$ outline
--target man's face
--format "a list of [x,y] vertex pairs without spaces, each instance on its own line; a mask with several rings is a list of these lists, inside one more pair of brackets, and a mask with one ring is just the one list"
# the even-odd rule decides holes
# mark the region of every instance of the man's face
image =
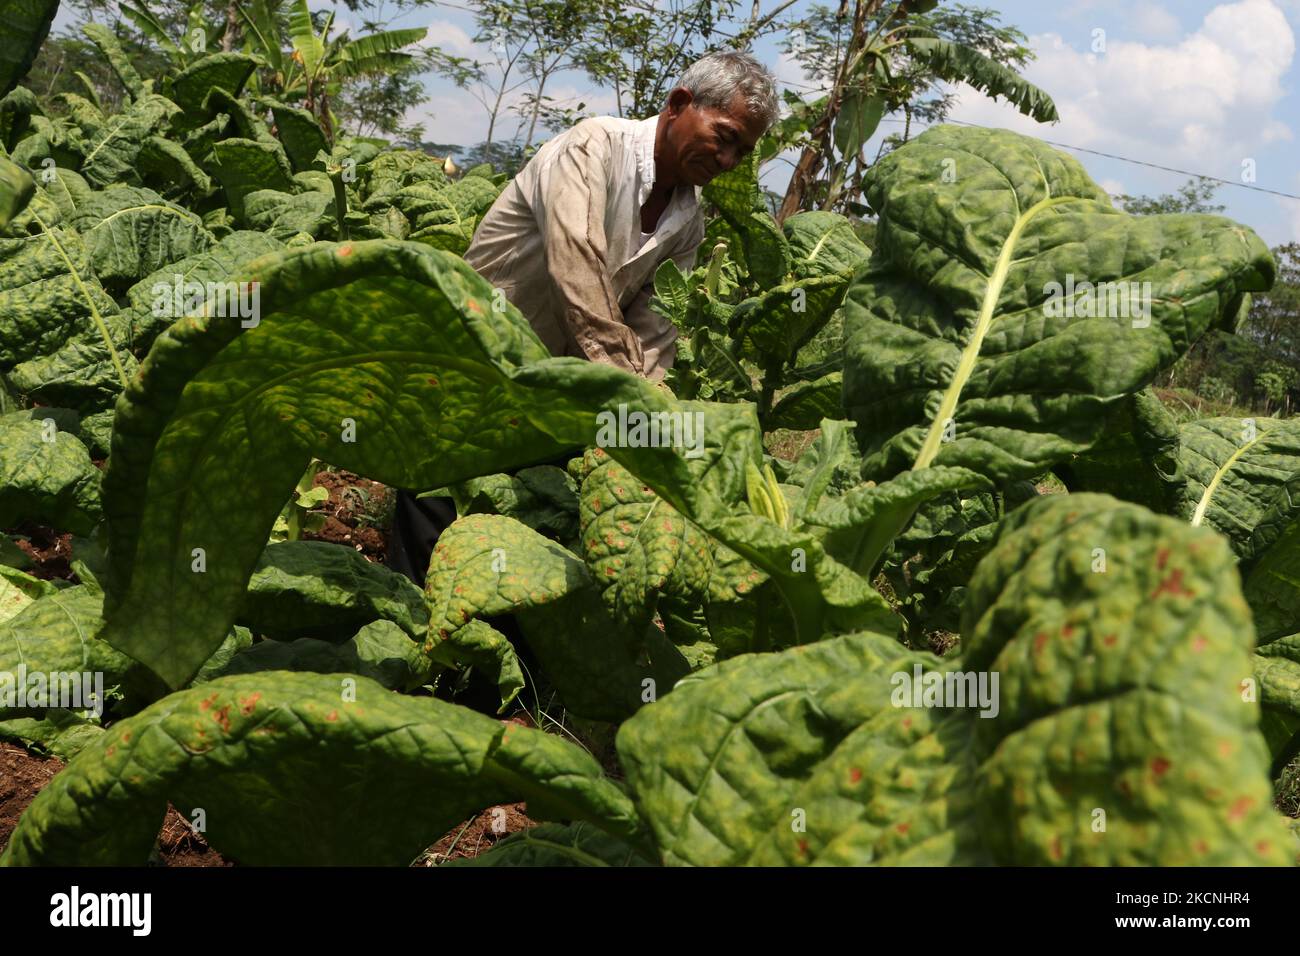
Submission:
[[738,93],[726,110],[695,105],[688,90],[678,88],[670,95],[667,108],[669,120],[665,133],[670,157],[675,159],[679,180],[695,186],[703,186],[718,175],[734,168],[751,152],[764,130],[762,120],[752,115],[746,108],[743,95]]

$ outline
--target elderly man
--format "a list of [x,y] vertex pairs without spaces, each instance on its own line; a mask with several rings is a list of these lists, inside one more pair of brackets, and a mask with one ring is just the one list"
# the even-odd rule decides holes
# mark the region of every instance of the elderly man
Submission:
[[685,71],[660,114],[642,120],[590,117],[545,144],[497,199],[480,224],[464,259],[525,314],[552,354],[574,356],[613,365],[656,382],[663,379],[675,356],[676,327],[648,308],[656,267],[671,256],[685,272],[691,269],[705,230],[699,200],[702,185],[741,162],[778,115],[777,98],[772,78],[752,56],[738,52],[719,52],[703,57]]
[[[659,114],[640,121],[605,116],[586,119],[542,146],[486,213],[464,258],[524,314],[550,352],[607,363],[658,382],[672,365],[676,350],[676,327],[648,308],[656,267],[669,256],[689,272],[705,232],[698,200],[702,185],[741,162],[778,115],[773,79],[751,55],[738,52],[719,52],[703,57],[685,71]],[[420,499],[399,491],[387,562],[422,585],[437,535],[456,517],[450,498]]]

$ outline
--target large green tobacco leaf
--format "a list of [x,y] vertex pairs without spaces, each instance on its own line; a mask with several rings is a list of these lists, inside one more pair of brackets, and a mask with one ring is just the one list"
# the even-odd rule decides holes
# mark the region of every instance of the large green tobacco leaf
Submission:
[[747,351],[755,352],[764,363],[792,361],[799,349],[823,327],[840,305],[849,280],[849,273],[832,273],[793,281],[770,287],[761,293],[738,304],[731,318],[732,336],[743,341]]
[[300,171],[312,169],[317,152],[330,149],[315,117],[310,111],[293,107],[277,102],[272,104],[272,111],[278,136],[294,169]]
[[767,289],[785,282],[791,270],[791,249],[786,237],[769,212],[757,181],[758,155],[753,152],[734,169],[716,176],[703,190],[702,197],[715,205],[725,223],[740,237],[742,249],[738,251],[751,280],[761,289]]
[[25,208],[35,192],[35,183],[31,176],[21,167],[0,156],[0,228],[7,226],[14,217]]
[[0,739],[16,740],[37,751],[47,751],[64,760],[69,760],[87,746],[96,741],[104,731],[100,725],[69,710],[55,709],[46,712],[42,717],[23,717],[0,721]]
[[789,243],[793,272],[797,278],[809,278],[830,273],[853,272],[864,264],[871,256],[870,250],[857,235],[848,219],[835,213],[818,211],[796,213],[783,222],[782,229]]
[[625,627],[643,628],[653,615],[659,595],[666,592],[687,603],[697,603],[703,598],[712,563],[712,544],[706,535],[600,449],[587,450],[580,469],[580,550],[595,583],[614,617]]
[[[509,613],[518,615],[528,640],[569,710],[594,719],[621,720],[641,706],[647,680],[662,694],[689,670],[678,652],[662,639],[647,649],[640,631],[616,623],[604,608],[587,567],[576,555],[509,517],[479,514],[458,519],[441,535],[433,553],[425,586],[431,620],[424,652],[439,661],[460,660],[485,666],[497,681],[515,665],[513,656],[492,645],[478,629],[461,635],[474,620]],[[650,638],[658,631],[644,619],[638,624]]]
[[[1275,827],[1267,753],[1258,735],[1259,708],[1242,690],[1251,668],[1252,627],[1229,550],[1219,537],[1100,495],[1046,496],[1010,513],[1002,522],[997,542],[972,579],[962,618],[966,668],[1002,670],[1003,718],[975,722],[974,744],[984,758],[981,787],[988,800],[981,822],[990,829],[1012,807],[1014,827],[999,826],[998,856],[1013,853],[1023,861],[1199,863],[1292,862],[1295,850]],[[1086,819],[1094,807],[1107,808],[1107,834],[1080,829],[1057,834],[1052,821]],[[1068,790],[1047,787],[1066,772],[1076,783]]]
[[181,196],[190,191],[201,197],[212,190],[211,179],[194,161],[184,147],[169,139],[155,135],[145,141],[137,157],[137,169],[142,181],[169,196]]
[[[867,174],[867,201],[879,215],[875,251],[846,294],[845,408],[858,424],[867,477],[879,480],[911,468],[945,465],[967,467],[999,482],[1032,477],[1098,440],[1110,406],[1147,385],[1208,330],[1232,315],[1246,292],[1270,287],[1275,266],[1263,242],[1251,230],[1222,217],[1196,214],[1130,216],[1116,210],[1077,161],[1033,139],[1003,130],[943,126],[929,130],[875,165]],[[1133,308],[1127,293],[1150,282],[1149,318]],[[1088,296],[1082,283],[1125,283]]]
[[144,278],[126,291],[127,306],[124,310],[133,349],[142,355],[146,353],[157,335],[175,320],[191,313],[197,314],[206,300],[208,284],[224,284],[247,263],[265,254],[284,249],[283,243],[257,232],[236,230],[204,251],[170,263]]
[[1176,514],[1184,492],[1185,477],[1179,455],[1180,441],[1178,425],[1151,388],[1146,388],[1111,406],[1101,437],[1093,447],[1061,464],[1055,470],[1070,491],[1090,491],[1104,493],[1143,505],[1159,513]]
[[319,541],[290,541],[267,546],[250,579],[238,620],[258,634],[284,640],[301,637],[344,641],[362,626],[378,620],[392,621],[413,640],[423,640],[429,622],[421,591],[405,576],[368,560],[350,547]]
[[[1195,525],[1208,525],[1226,536],[1240,558],[1246,562],[1260,557],[1270,538],[1300,512],[1300,501],[1294,493],[1293,480],[1300,475],[1300,420],[1217,418],[1188,422],[1181,429],[1182,462],[1188,475],[1180,512]],[[1272,534],[1265,536],[1258,533],[1266,517],[1273,523]]]
[[[881,634],[848,635],[775,654],[742,656],[694,675],[622,726],[616,743],[638,808],[651,825],[665,862],[696,865],[775,864],[1243,865],[1292,863],[1296,851],[1283,822],[1273,811],[1267,751],[1256,729],[1260,709],[1240,691],[1250,669],[1250,619],[1227,547],[1216,537],[1104,495],[1048,496],[1009,515],[972,581],[963,616],[967,655],[954,663],[906,650]],[[922,707],[902,694],[916,673],[984,675],[990,692],[982,701]],[[1096,548],[1105,549],[1104,571],[1097,563]]]
[[324,236],[335,224],[333,195],[313,190],[292,194],[272,189],[257,189],[244,197],[244,216],[247,226],[277,240],[287,240],[301,232],[316,238]]
[[88,535],[102,518],[100,494],[101,474],[93,464],[86,448],[76,437],[21,413],[0,416],[0,527],[9,527],[23,520],[41,521],[59,529]]
[[198,216],[178,205],[168,202],[152,190],[127,186],[114,186],[94,196],[80,207],[72,224],[81,234],[89,252],[91,263],[102,283],[125,288],[169,263],[205,251],[213,240]]
[[261,258],[233,281],[259,282],[260,322],[245,330],[238,319],[209,316],[177,322],[161,335],[118,405],[105,488],[111,567],[105,639],[144,662],[175,687],[187,680],[224,639],[278,511],[313,457],[399,488],[431,488],[552,458],[564,450],[595,443],[598,411],[628,409],[704,416],[699,456],[688,458],[676,447],[612,447],[607,450],[685,515],[717,518],[741,495],[744,464],[759,457],[753,407],[675,402],[649,383],[606,366],[552,357],[513,307],[493,311],[491,287],[461,260],[418,243],[372,241],[349,244],[319,244]]
[[202,111],[207,97],[213,89],[220,88],[233,97],[239,96],[245,83],[255,70],[257,62],[253,57],[244,54],[231,52],[220,52],[210,54],[199,59],[178,74],[172,81],[170,93],[172,100],[188,113],[196,114]]
[[112,317],[118,308],[95,279],[89,251],[77,233],[55,227],[38,234],[18,239],[0,239],[0,368],[5,368],[56,350],[79,331],[95,328],[94,316]]
[[1195,525],[1208,525],[1226,536],[1240,560],[1246,596],[1253,610],[1260,644],[1294,632],[1300,617],[1300,420],[1214,418],[1186,423],[1181,432],[1181,454],[1188,481],[1180,512]]
[[784,428],[798,430],[809,430],[815,428],[821,419],[838,417],[842,412],[843,373],[838,370],[811,381],[798,382],[782,395],[767,417],[765,424],[770,428]]
[[440,163],[424,152],[412,150],[386,150],[364,167],[363,206],[367,211],[375,211],[393,204],[397,192],[405,186],[418,182],[424,182],[437,186],[447,185],[447,178]]
[[0,623],[7,621],[33,602],[58,590],[52,583],[31,576],[16,568],[0,563]]
[[450,185],[437,186],[422,182],[403,188],[394,196],[393,203],[411,223],[411,238],[461,255],[467,249],[478,222],[491,206],[499,193],[499,188],[488,179],[467,176]]
[[61,216],[63,208],[74,209],[73,192],[64,193],[63,186],[81,178],[61,174],[54,179],[61,189],[47,193],[38,187],[37,199],[24,215],[41,205],[44,213],[33,216],[32,234],[20,239],[0,240],[0,363],[10,386],[33,400],[84,410],[100,409],[111,402],[135,367],[135,360],[125,349],[128,329],[115,304],[102,287],[93,268],[91,250],[76,231],[48,224],[41,215]]
[[988,482],[976,473],[962,468],[938,467],[909,472],[881,484],[863,484],[829,500],[805,519],[812,526],[825,529],[823,543],[828,553],[863,575],[872,573],[885,551],[904,528],[916,509],[923,503],[939,495],[969,488],[989,487]]
[[629,801],[585,751],[555,736],[495,720],[437,699],[399,696],[364,678],[350,678],[356,690],[349,696],[342,676],[274,672],[227,677],[169,696],[115,726],[73,760],[30,805],[13,834],[2,863],[6,865],[141,865],[146,862],[169,801],[188,817],[195,807],[205,810],[207,840],[220,851],[246,865],[405,865],[467,815],[492,805],[527,799],[530,814],[544,819],[589,820],[618,835],[634,836],[637,822]]
[[166,98],[153,94],[146,94],[117,114],[104,118],[102,124],[90,123],[82,125],[85,141],[80,174],[92,185],[98,188],[139,181],[134,170],[136,158],[144,142],[166,119],[177,112],[177,106]]
[[101,52],[120,82],[130,100],[139,99],[146,91],[145,84],[123,49],[115,33],[105,25],[92,22],[82,27],[82,32]]
[[[101,624],[102,593],[86,585],[78,585],[38,598],[8,620],[0,624],[0,674],[11,675],[16,683],[21,668],[25,667],[27,675],[58,673],[98,673],[103,675],[103,689],[107,690],[123,680],[133,662],[95,636]],[[8,711],[7,702],[0,701],[0,714]],[[92,703],[83,697],[82,702],[85,709],[92,709]]]
[[492,513],[510,517],[537,531],[562,542],[577,538],[579,508],[576,482],[567,472],[552,464],[521,469],[513,474],[496,474],[473,479],[433,493],[452,496],[458,514],[462,516],[475,513]]
[[1273,774],[1278,774],[1300,751],[1300,634],[1294,634],[1271,642],[1259,648],[1254,658],[1254,673],[1258,686],[1261,709],[1261,729],[1273,755]]
[[226,139],[213,145],[207,168],[223,185],[231,214],[242,224],[246,222],[245,202],[250,193],[264,188],[292,194],[294,187],[291,169],[281,147],[273,140],[269,143],[248,139]]
[[379,620],[365,626],[346,641],[336,642],[311,638],[300,638],[292,641],[264,640],[238,651],[209,678],[269,671],[291,671],[327,674],[355,674],[374,680],[389,689],[403,691],[412,689],[424,682],[427,667],[420,654],[419,647],[396,625],[389,621]]
[[52,403],[86,412],[107,409],[111,419],[111,405],[123,387],[115,355],[126,375],[132,374],[137,366],[136,359],[126,351],[128,332],[124,321],[117,315],[108,314],[104,318],[116,351],[110,354],[101,334],[93,325],[76,331],[57,351],[31,359],[16,366],[5,376],[10,385],[33,400]]
[[14,0],[0,7],[0,96],[7,95],[26,74],[37,54],[50,28],[58,8],[58,0]]

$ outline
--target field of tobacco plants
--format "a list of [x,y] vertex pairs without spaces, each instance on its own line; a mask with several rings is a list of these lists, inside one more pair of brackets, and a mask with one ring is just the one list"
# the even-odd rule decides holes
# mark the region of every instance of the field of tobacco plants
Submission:
[[[46,31],[53,3],[12,3],[0,54],[0,678],[0,739],[66,761],[24,810],[4,845],[3,866],[147,863],[170,805],[224,858],[240,864],[410,864],[474,814],[522,802],[535,822],[460,865],[1007,864],[1290,865],[1300,844],[1274,802],[1275,781],[1300,748],[1300,420],[1218,418],[1176,424],[1149,386],[1204,334],[1234,326],[1274,277],[1274,260],[1252,229],[1217,215],[1124,215],[1071,157],[1014,132],[941,125],[889,154],[870,170],[866,197],[878,223],[870,250],[847,219],[825,211],[769,216],[750,161],[705,188],[713,217],[694,272],[661,266],[654,306],[680,327],[680,355],[665,390],[614,368],[549,355],[524,318],[460,258],[506,179],[486,166],[455,173],[424,153],[324,133],[310,112],[257,93],[253,56],[212,52],[159,77],[140,77],[106,31],[88,31],[130,95],[116,113],[73,93],[53,116],[19,83]],[[327,465],[387,486],[452,496],[461,516],[438,540],[424,589],[348,544],[312,538],[313,475]],[[542,697],[583,733],[558,733],[501,718]],[[35,540],[61,541],[67,573],[36,574]],[[815,435],[795,460],[769,454],[791,430]],[[470,682],[494,693],[470,706]]]

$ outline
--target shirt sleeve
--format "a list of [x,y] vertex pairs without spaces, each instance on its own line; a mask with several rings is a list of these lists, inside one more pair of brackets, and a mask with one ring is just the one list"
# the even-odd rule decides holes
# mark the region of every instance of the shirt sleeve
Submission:
[[535,189],[533,207],[543,234],[547,266],[558,304],[570,336],[587,359],[619,367],[642,376],[644,359],[640,340],[625,323],[607,266],[607,241],[604,228],[609,155],[596,136],[568,143],[541,171]]

